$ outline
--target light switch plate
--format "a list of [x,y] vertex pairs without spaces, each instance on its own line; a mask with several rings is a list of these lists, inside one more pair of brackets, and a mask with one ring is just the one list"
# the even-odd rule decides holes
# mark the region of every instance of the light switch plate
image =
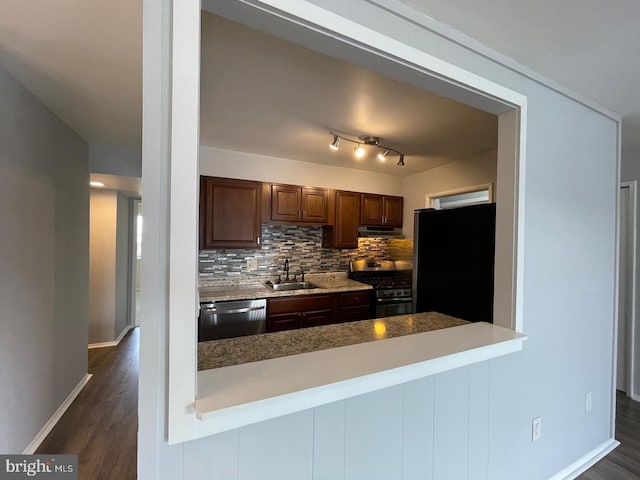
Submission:
[[585,395],[585,413],[587,413],[591,412],[593,407],[592,398],[592,392],[587,392]]
[[534,442],[538,440],[541,436],[541,417],[537,417],[532,420],[532,442]]

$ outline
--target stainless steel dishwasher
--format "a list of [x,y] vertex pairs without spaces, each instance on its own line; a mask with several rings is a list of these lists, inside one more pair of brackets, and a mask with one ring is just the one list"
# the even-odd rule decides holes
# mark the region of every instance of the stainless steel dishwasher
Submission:
[[266,329],[266,299],[253,300],[208,302],[202,302],[200,306],[198,342],[265,333]]

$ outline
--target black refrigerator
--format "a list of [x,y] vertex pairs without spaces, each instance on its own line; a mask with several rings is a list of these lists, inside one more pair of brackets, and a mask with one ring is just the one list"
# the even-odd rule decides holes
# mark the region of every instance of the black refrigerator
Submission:
[[439,210],[429,209],[416,210],[414,222],[414,274],[413,283],[414,313],[435,311],[473,322],[482,321],[493,323],[494,271],[495,249],[495,203]]

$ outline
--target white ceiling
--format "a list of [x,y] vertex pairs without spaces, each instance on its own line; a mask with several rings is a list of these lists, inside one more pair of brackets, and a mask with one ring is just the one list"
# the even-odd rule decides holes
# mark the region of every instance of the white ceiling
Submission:
[[[373,170],[395,175],[404,176],[492,150],[497,147],[497,117],[481,111],[307,49],[209,13],[204,13],[202,25],[201,119],[201,144],[227,149],[359,169]],[[381,143],[405,154],[405,167],[397,167],[398,156],[389,156],[385,163],[375,159],[379,149],[372,147],[364,158],[356,159],[353,151],[354,145],[342,140],[338,152],[327,148],[332,139],[329,130],[355,138],[370,135],[381,137]]]
[[623,150],[640,149],[640,0],[485,0],[401,0],[414,9],[453,27],[493,49],[503,53],[517,61],[623,116]]
[[[29,0],[1,0],[0,5],[0,62],[62,119],[91,144],[110,144],[139,147],[141,132],[141,71],[142,3],[138,0],[60,0],[44,2]],[[637,28],[640,23],[640,2],[635,0],[541,0],[534,2],[527,0],[402,0],[413,8],[448,24],[580,93],[624,115],[623,142],[626,148],[640,147],[640,43]],[[426,152],[438,163],[444,157],[444,127],[429,124],[428,109],[405,102],[416,90],[351,66],[333,71],[336,60],[324,59],[332,70],[319,72],[323,82],[313,82],[308,73],[293,71],[290,59],[284,58],[280,64],[297,86],[304,84],[311,94],[302,94],[302,88],[292,88],[295,95],[285,101],[282,96],[288,89],[281,82],[273,86],[273,93],[268,92],[264,83],[254,94],[255,107],[271,107],[278,102],[280,109],[260,113],[256,110],[244,119],[231,103],[243,104],[246,93],[234,92],[235,83],[249,84],[222,74],[203,88],[203,141],[230,148],[240,141],[274,143],[272,131],[285,132],[286,142],[270,154],[288,156],[295,149],[307,151],[312,143],[320,141],[323,149],[331,138],[323,130],[332,128],[355,134],[371,134],[385,137],[389,144],[407,153],[407,172],[416,146],[428,138],[433,151]],[[252,125],[250,130],[239,126],[221,137],[204,122],[221,123],[210,109],[214,101],[229,112],[228,125]],[[227,57],[225,66],[243,72],[251,66],[241,59],[253,53],[240,49],[232,59],[224,52],[217,53]],[[303,49],[272,39],[305,64]],[[262,64],[262,73],[269,79],[278,79],[281,72],[275,66]],[[320,152],[310,160],[331,161],[326,151]],[[422,122],[418,128],[409,119],[418,114]],[[440,133],[429,136],[427,128],[441,128]],[[326,82],[331,85],[331,91],[316,90]],[[211,80],[210,64],[202,72]],[[267,54],[261,44],[251,46]],[[213,45],[205,51],[216,55]],[[314,119],[314,110],[324,114]],[[215,99],[216,90],[221,96],[218,103]]]
[[142,53],[142,2],[138,0],[65,0],[45,1],[23,0],[0,0],[0,61],[7,69],[59,117],[90,144],[108,144],[132,147],[141,147]]

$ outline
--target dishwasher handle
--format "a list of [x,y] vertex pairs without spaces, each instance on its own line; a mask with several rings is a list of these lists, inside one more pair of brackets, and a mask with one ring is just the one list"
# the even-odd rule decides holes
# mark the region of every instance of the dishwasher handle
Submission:
[[207,307],[202,307],[201,312],[206,314],[213,313],[218,315],[231,314],[237,314],[246,313],[252,311],[262,310],[266,308],[263,306],[255,306],[257,307],[252,307],[233,309],[218,309],[214,307],[213,308]]

